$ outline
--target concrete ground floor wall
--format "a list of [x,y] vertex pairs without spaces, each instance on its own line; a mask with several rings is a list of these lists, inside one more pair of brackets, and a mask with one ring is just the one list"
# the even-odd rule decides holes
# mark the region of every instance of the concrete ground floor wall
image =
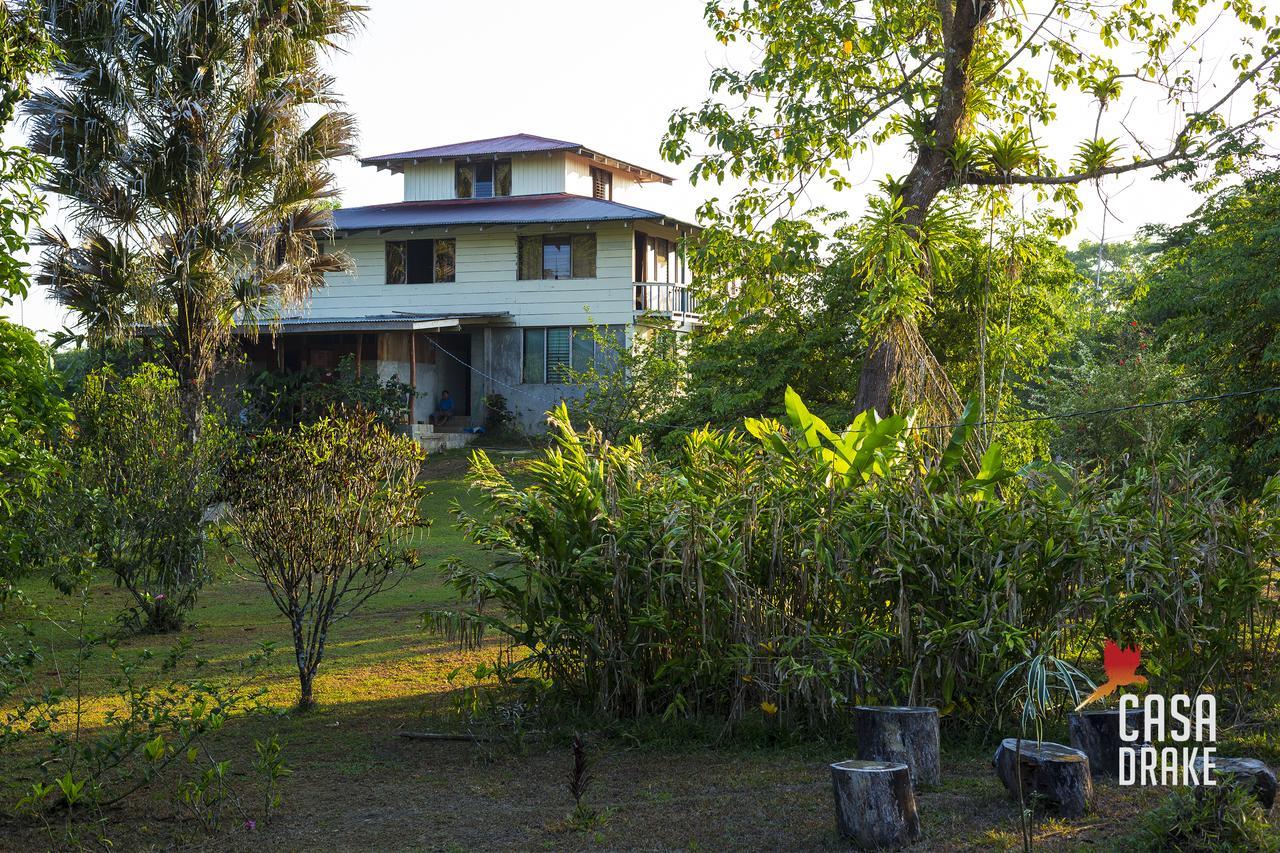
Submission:
[[372,370],[381,381],[395,380],[415,387],[411,417],[407,398],[405,420],[413,423],[413,431],[422,434],[438,408],[443,392],[448,391],[454,403],[454,415],[435,433],[451,433],[487,425],[489,414],[487,400],[500,395],[520,431],[537,435],[547,430],[546,414],[563,400],[582,396],[580,386],[554,383],[527,383],[523,382],[524,329],[517,326],[464,325],[451,331],[380,331],[346,335],[329,333],[324,335],[290,334],[280,347],[268,339],[249,351],[255,369],[292,370],[308,367],[333,368],[336,358],[355,354],[362,373]]

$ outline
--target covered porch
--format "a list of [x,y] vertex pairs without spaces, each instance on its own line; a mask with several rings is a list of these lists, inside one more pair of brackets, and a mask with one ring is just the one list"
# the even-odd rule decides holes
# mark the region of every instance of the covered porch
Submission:
[[[298,371],[305,369],[336,370],[343,357],[352,357],[358,377],[371,371],[381,383],[393,379],[410,386],[404,404],[403,427],[431,451],[464,444],[463,436],[486,423],[484,399],[493,391],[495,335],[513,326],[510,314],[423,314],[396,311],[392,314],[326,318],[288,317],[238,328],[248,360],[255,370]],[[437,426],[429,423],[445,390],[453,401],[453,413],[446,423]]]

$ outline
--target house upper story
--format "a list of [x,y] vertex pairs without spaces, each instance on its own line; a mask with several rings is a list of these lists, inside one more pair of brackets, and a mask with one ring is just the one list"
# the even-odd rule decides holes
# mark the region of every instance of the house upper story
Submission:
[[696,309],[689,294],[685,242],[695,227],[652,208],[670,177],[568,141],[518,134],[363,158],[362,164],[404,175],[403,201],[335,211],[335,238],[353,263],[353,270],[327,274],[325,287],[314,293],[306,313],[316,319],[395,313],[463,312],[474,315],[510,315],[512,326],[628,324],[649,313],[670,315],[680,324],[696,322]]

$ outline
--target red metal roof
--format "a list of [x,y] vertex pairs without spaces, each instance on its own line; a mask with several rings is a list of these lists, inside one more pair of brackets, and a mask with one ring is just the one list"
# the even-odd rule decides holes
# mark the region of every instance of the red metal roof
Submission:
[[362,158],[360,163],[401,172],[406,164],[416,160],[447,159],[562,151],[574,153],[586,158],[637,176],[641,181],[659,181],[670,184],[672,179],[655,171],[607,156],[574,142],[550,138],[524,133],[456,143]]
[[674,225],[688,225],[664,214],[611,201],[561,193],[474,199],[454,199],[402,202],[341,209],[334,212],[334,226],[336,231],[350,231],[434,226],[602,222],[611,221],[664,220]]

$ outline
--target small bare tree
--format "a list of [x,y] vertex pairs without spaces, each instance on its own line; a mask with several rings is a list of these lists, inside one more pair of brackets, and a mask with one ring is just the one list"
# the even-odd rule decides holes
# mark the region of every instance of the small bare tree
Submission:
[[270,432],[259,438],[237,466],[231,481],[227,555],[242,571],[263,581],[278,609],[290,621],[300,682],[299,710],[313,706],[312,687],[332,624],[348,616],[372,596],[397,584],[420,563],[415,544],[423,529],[418,509],[422,490],[415,480],[425,454],[410,438],[392,435],[369,413],[337,413],[287,432]]

